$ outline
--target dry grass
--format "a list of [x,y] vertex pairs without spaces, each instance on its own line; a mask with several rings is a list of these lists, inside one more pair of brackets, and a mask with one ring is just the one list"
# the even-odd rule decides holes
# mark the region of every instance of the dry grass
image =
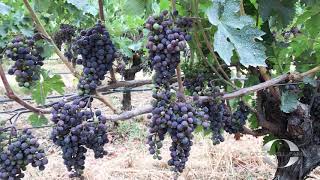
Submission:
[[[261,138],[244,137],[239,141],[235,141],[232,136],[227,136],[226,142],[219,145],[213,146],[208,137],[204,137],[197,135],[187,166],[185,170],[178,179],[216,179],[271,179],[274,170],[262,161],[262,157],[258,155],[261,148]],[[169,147],[170,143],[167,139],[163,148],[162,147],[163,161],[155,160],[148,154],[147,149],[143,142],[133,141],[107,145],[106,148],[109,152],[108,156],[102,159],[97,160],[93,159],[92,152],[90,152],[86,161],[86,169],[84,175],[86,180],[96,180],[115,179],[119,180],[126,179],[172,179],[173,175],[166,162],[169,158]],[[49,158],[50,162],[45,171],[39,172],[30,168],[25,179],[30,180],[36,179],[39,180],[58,180],[67,179],[68,175],[61,158],[56,148],[51,148]]]

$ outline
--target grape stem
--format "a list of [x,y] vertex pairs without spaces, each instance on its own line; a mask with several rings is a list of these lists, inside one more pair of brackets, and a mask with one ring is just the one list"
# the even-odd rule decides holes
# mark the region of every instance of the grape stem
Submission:
[[8,81],[4,72],[4,70],[1,63],[0,64],[0,76],[6,91],[6,95],[7,95],[9,99],[11,99],[15,101],[19,104],[33,112],[39,114],[44,114],[48,112],[48,110],[37,108],[28,103],[24,101],[15,94],[12,89]]
[[[105,86],[98,88],[97,89],[98,92],[103,92],[122,87],[127,88],[133,88],[142,86],[146,85],[151,84],[153,83],[151,79],[149,80],[138,80],[122,81],[117,81],[116,83]],[[177,82],[177,78],[173,78],[170,80],[170,84],[176,82]],[[183,78],[182,76],[181,78]]]
[[97,99],[107,106],[108,107],[116,114],[118,114],[118,110],[117,109],[112,106],[114,105],[111,105],[107,99],[106,100],[106,96],[105,98],[101,93],[97,93],[97,91],[95,96],[92,96]]
[[[103,5],[103,0],[98,0],[99,10],[99,17],[100,19],[104,24],[105,20]],[[111,81],[110,83],[112,84],[117,82],[115,75],[115,73],[113,67],[111,67],[110,72],[110,77]]]
[[37,30],[44,36],[46,40],[53,45],[54,49],[54,50],[58,56],[59,56],[62,61],[72,73],[75,77],[79,78],[79,75],[73,67],[68,61],[67,59],[54,42],[50,35],[47,32],[41,23],[39,19],[33,10],[28,1],[29,0],[23,0],[23,1],[31,16],[35,24]]

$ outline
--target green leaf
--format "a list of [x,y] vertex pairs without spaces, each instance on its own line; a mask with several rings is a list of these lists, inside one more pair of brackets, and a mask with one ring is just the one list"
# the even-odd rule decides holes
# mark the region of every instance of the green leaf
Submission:
[[63,94],[65,85],[60,75],[55,75],[51,76],[47,73],[49,72],[41,71],[42,79],[36,83],[32,90],[32,99],[34,99],[37,104],[45,104],[45,101],[48,95],[54,91],[58,92],[59,94]]
[[257,119],[255,115],[251,115],[249,119],[248,118],[249,124],[250,129],[255,129],[259,127],[259,124]]
[[161,11],[165,10],[169,10],[170,7],[169,6],[170,3],[169,0],[161,0],[159,4],[160,8]]
[[260,14],[264,22],[265,21],[269,20],[278,27],[283,28],[281,27],[285,27],[291,23],[295,15],[295,3],[298,1],[296,0],[260,0],[258,1],[259,5],[259,8]]
[[124,13],[126,13],[128,15],[140,15],[144,13],[146,6],[148,0],[127,0],[124,6]]
[[48,120],[44,115],[40,115],[33,113],[35,114],[30,115],[28,118],[28,120],[33,127],[37,127],[48,124]]
[[306,76],[303,78],[303,82],[306,84],[308,84],[314,87],[317,87],[317,81],[315,79],[308,76]]
[[[268,153],[271,155],[275,155],[280,147],[281,146],[279,141],[275,141],[272,145]],[[269,142],[275,139],[276,139],[278,138],[271,134],[268,135],[263,138],[263,143],[264,145]]]
[[35,0],[34,3],[34,7],[36,11],[41,12],[47,12],[50,6],[52,1],[50,0]]
[[294,112],[293,111],[297,108],[299,100],[298,102],[298,99],[299,97],[297,93],[294,93],[287,91],[283,93],[281,97],[281,110],[286,113]]
[[0,15],[8,15],[10,13],[11,7],[1,2],[0,3]]
[[97,1],[93,1],[97,3],[94,4],[90,2],[92,1],[86,0],[67,0],[67,2],[73,5],[78,9],[84,12],[84,13],[88,13],[95,16],[96,15],[98,14],[98,8]]
[[247,67],[250,66],[266,66],[265,61],[266,57],[265,52],[265,48],[261,43],[256,41],[256,39],[262,40],[261,37],[265,33],[253,27],[254,21],[251,17],[247,16],[239,16],[240,5],[238,0],[234,0],[226,1],[224,4],[217,0],[215,0],[211,8],[207,11],[207,15],[209,19],[210,23],[218,27],[218,29],[215,34],[214,41],[214,49],[226,63],[226,64],[230,65],[234,49],[239,57],[240,63]]
[[315,37],[319,34],[320,30],[320,13],[317,14],[313,16],[308,20],[307,20],[305,24],[306,28],[306,29],[310,35],[311,37]]
[[142,42],[138,42],[133,44],[132,44],[128,46],[128,48],[134,51],[137,51],[141,49],[142,47]]

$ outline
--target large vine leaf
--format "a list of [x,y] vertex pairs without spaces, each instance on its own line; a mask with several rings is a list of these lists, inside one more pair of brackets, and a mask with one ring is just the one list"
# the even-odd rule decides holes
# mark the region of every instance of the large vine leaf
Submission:
[[126,13],[128,15],[142,15],[140,14],[144,13],[148,0],[127,0],[124,7],[124,13]]
[[238,0],[231,0],[223,2],[218,0],[214,0],[212,7],[207,10],[207,15],[211,24],[215,25],[218,29],[215,34],[214,43],[214,49],[226,63],[226,64],[230,65],[234,49],[239,57],[240,63],[247,67],[250,66],[266,66],[265,61],[266,57],[265,52],[265,48],[261,42],[257,42],[256,39],[262,40],[261,37],[265,33],[253,27],[254,25],[254,20],[249,16],[240,16],[239,13],[240,9],[240,5]]
[[264,21],[269,20],[271,20],[271,23],[275,25],[280,28],[285,27],[291,23],[294,18],[295,14],[295,5],[297,1],[298,0],[259,0],[259,9],[258,7],[261,16]]
[[[97,3],[93,4],[91,1],[85,0],[67,0],[67,2],[73,5],[77,8],[85,13],[88,13],[95,16],[96,15],[98,14],[98,7]],[[98,2],[96,1],[95,1],[93,2]]]
[[42,75],[42,79],[36,83],[36,84],[32,90],[32,99],[34,99],[37,104],[44,104],[48,95],[54,91],[58,92],[59,94],[63,94],[65,85],[60,75],[55,75],[51,76],[46,72],[44,71],[40,74]]
[[10,13],[11,7],[10,7],[7,5],[1,2],[0,3],[0,15],[8,15]]

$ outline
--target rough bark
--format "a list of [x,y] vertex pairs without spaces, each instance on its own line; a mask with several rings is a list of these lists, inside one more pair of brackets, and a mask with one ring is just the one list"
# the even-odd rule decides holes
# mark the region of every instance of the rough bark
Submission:
[[[306,176],[314,169],[318,166],[320,165],[320,146],[318,145],[313,145],[311,144],[307,146],[299,149],[302,155],[303,156],[299,158],[299,161],[294,164],[293,165],[286,168],[278,168],[275,174],[274,180],[300,180],[305,179]],[[281,157],[283,158],[278,157],[278,163],[279,165],[283,165],[287,163],[288,161],[288,157],[285,158]]]

